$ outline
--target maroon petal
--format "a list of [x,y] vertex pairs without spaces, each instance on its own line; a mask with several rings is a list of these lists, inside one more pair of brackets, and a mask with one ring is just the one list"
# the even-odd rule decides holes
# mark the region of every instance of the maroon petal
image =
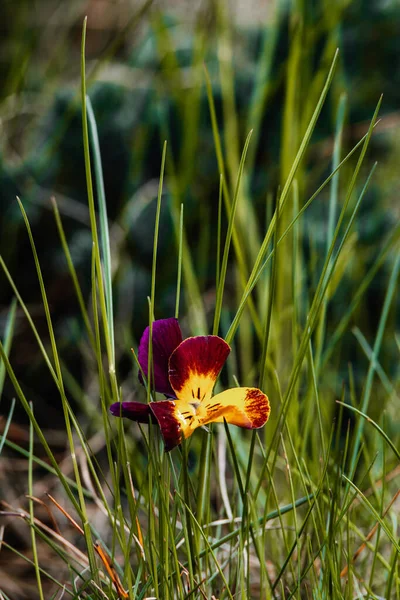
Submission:
[[[175,396],[174,392],[170,384],[168,374],[168,364],[169,358],[173,352],[182,341],[182,335],[177,318],[169,318],[154,321],[152,325],[152,349],[154,376],[154,387],[156,391],[171,397]],[[138,352],[138,361],[146,377],[148,377],[148,366],[149,346],[150,328],[148,326],[144,332],[140,341]],[[141,372],[138,379],[143,383]]]
[[131,402],[128,401],[120,403],[119,402],[115,403],[110,406],[110,411],[114,416],[121,417],[125,417],[140,423],[148,424],[150,422],[157,423],[157,421],[154,416],[154,415],[150,409],[150,405],[142,403],[136,402]]
[[165,401],[153,402],[149,404],[154,416],[157,420],[163,437],[165,450],[167,452],[171,450],[176,446],[180,444],[182,440],[182,425],[183,421],[176,404],[174,401],[167,400]]

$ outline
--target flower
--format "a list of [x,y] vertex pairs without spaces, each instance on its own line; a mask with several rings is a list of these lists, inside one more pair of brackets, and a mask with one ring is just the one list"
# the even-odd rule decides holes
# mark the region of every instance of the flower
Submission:
[[[213,335],[190,337],[182,341],[182,336],[178,320],[174,318],[155,320],[152,325],[152,343],[153,365],[152,380],[156,392],[162,393],[170,399],[145,404],[138,402],[116,402],[109,409],[114,416],[123,417],[142,423],[152,422],[159,425],[164,441],[165,451],[169,451],[181,443],[183,438],[188,438],[196,428],[212,422],[224,422],[248,429],[260,428],[268,421],[270,410],[269,400],[263,392],[256,388],[243,387],[231,388],[212,397],[212,392],[219,374],[230,352],[230,347],[222,338]],[[150,328],[147,326],[140,341],[138,353],[138,360],[144,375],[148,378],[148,361]],[[140,373],[139,379],[144,383]]]

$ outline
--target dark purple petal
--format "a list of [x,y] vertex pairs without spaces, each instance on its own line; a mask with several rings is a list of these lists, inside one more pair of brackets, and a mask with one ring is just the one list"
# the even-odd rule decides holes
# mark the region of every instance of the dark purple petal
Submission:
[[149,422],[158,423],[153,413],[150,409],[149,404],[144,404],[144,403],[125,401],[127,402],[118,403],[120,402],[115,403],[110,406],[110,411],[114,416],[121,417],[125,417],[140,423],[148,424]]
[[[170,384],[168,374],[168,365],[169,357],[182,341],[182,335],[177,318],[169,318],[154,321],[152,325],[152,345],[154,377],[154,387],[157,392],[162,393],[170,397],[176,397]],[[150,328],[148,326],[144,332],[140,341],[138,352],[138,361],[146,377],[148,377],[148,364]],[[141,374],[139,374],[139,380],[143,383]]]

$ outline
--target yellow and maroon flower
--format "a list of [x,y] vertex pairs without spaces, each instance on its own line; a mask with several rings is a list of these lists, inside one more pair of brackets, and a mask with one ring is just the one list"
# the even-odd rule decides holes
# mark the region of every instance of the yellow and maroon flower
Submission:
[[[171,399],[149,403],[129,402],[115,403],[110,408],[111,413],[116,416],[126,417],[141,423],[158,423],[164,440],[165,450],[169,451],[191,435],[196,428],[209,423],[226,421],[231,424],[248,429],[260,428],[268,421],[270,410],[269,400],[266,395],[257,388],[240,387],[229,389],[212,397],[213,388],[230,351],[230,346],[219,336],[202,336],[190,337],[183,341],[181,331],[177,319],[171,318],[155,321],[152,326],[152,340],[154,387],[157,392],[162,393]],[[139,364],[147,378],[148,372],[148,360],[150,331],[148,326],[140,341],[138,355]]]

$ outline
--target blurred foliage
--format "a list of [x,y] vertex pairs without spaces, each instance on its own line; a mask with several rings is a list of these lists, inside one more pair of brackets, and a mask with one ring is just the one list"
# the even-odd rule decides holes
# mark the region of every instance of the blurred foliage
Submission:
[[[73,258],[84,291],[89,294],[91,244],[86,197],[79,90],[79,47],[83,7],[89,15],[88,56],[89,92],[98,125],[115,263],[115,291],[118,352],[124,355],[130,333],[137,339],[148,318],[155,206],[163,140],[168,139],[167,172],[160,229],[156,317],[166,317],[174,312],[177,261],[176,219],[183,202],[185,229],[203,296],[213,298],[219,177],[204,80],[203,61],[209,71],[221,134],[228,123],[220,75],[221,31],[230,33],[233,51],[236,114],[240,149],[251,125],[249,107],[266,39],[276,37],[267,89],[261,107],[261,128],[256,133],[247,186],[256,215],[258,234],[261,240],[282,175],[280,165],[286,73],[294,30],[302,34],[302,89],[297,90],[298,105],[306,124],[311,81],[318,69],[329,66],[332,56],[321,56],[328,38],[334,37],[341,51],[340,67],[310,147],[300,191],[303,204],[331,169],[332,137],[339,95],[348,93],[348,115],[344,144],[348,150],[364,133],[380,94],[384,93],[382,127],[375,134],[369,159],[382,161],[358,222],[356,249],[328,313],[328,329],[332,331],[398,215],[396,154],[398,150],[400,83],[400,9],[397,3],[361,1],[338,2],[328,9],[324,2],[309,2],[295,9],[296,22],[283,8],[276,18],[245,29],[229,19],[224,23],[213,3],[201,3],[188,20],[150,4],[121,15],[94,9],[107,3],[67,3],[69,7],[38,2],[34,13],[27,2],[4,3],[10,18],[3,20],[0,105],[2,140],[0,151],[0,249],[23,297],[31,306],[39,327],[45,324],[31,252],[15,197],[20,195],[31,221],[65,362],[79,382],[85,375],[76,347],[82,344],[79,312],[51,211],[50,196],[56,196]],[[44,397],[43,415],[51,408],[51,394],[30,333],[19,319],[14,360],[18,376],[31,383],[36,379],[35,393]],[[306,213],[302,230],[305,260],[318,262],[325,252],[328,191]],[[371,341],[374,334],[385,291],[388,269],[381,269],[368,291],[354,322]],[[367,361],[349,330],[335,359],[346,374],[348,362]],[[0,330],[13,293],[2,274],[0,290]],[[380,359],[388,371],[398,368],[391,356],[393,341],[389,339]],[[223,151],[229,156],[229,140],[225,137]],[[129,372],[130,364],[120,364],[122,371]],[[183,289],[183,312],[187,310]]]

